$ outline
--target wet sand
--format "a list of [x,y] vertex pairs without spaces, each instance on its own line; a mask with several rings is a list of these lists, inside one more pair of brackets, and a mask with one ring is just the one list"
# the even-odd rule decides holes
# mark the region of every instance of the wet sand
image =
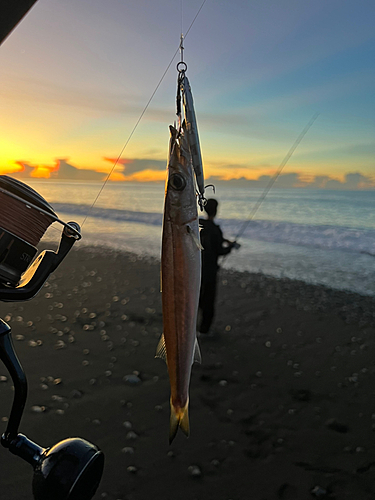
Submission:
[[[255,500],[331,498],[357,500],[374,499],[375,490],[375,299],[287,280],[275,280],[264,276],[221,271],[215,329],[219,338],[201,340],[203,365],[194,365],[190,393],[190,439],[179,433],[172,445],[168,444],[169,410],[169,386],[166,366],[154,353],[162,330],[161,299],[159,289],[159,262],[113,251],[81,248],[73,250],[35,299],[26,303],[1,304],[1,317],[11,324],[17,352],[28,376],[29,395],[20,431],[39,444],[47,447],[66,437],[79,436],[95,443],[104,451],[106,458],[104,474],[95,499],[118,500]],[[32,469],[28,464],[1,447],[0,452],[1,498],[8,500],[31,500]],[[0,402],[1,433],[5,428],[13,395],[8,374],[1,363]]]

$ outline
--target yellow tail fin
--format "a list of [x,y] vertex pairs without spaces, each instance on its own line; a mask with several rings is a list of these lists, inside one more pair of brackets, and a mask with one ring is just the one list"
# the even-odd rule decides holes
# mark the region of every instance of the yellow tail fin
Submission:
[[170,428],[169,439],[170,444],[171,444],[177,433],[179,426],[187,437],[189,436],[189,425],[188,406],[189,402],[188,400],[184,408],[178,408],[176,409],[173,405],[171,400]]

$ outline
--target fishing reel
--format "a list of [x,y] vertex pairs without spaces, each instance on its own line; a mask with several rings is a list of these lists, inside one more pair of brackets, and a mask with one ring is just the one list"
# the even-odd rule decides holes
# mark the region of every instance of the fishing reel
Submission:
[[[75,222],[65,223],[58,218],[48,203],[35,191],[25,184],[8,176],[0,176],[0,301],[22,301],[30,299],[36,295],[50,275],[63,260],[75,242],[81,238],[79,225]],[[104,456],[98,447],[81,438],[68,438],[49,448],[44,449],[18,432],[27,397],[27,379],[13,346],[10,326],[0,319],[0,358],[8,369],[14,385],[14,397],[11,411],[6,430],[1,439],[1,444],[14,454],[24,459],[34,467],[34,474],[32,487],[35,500],[91,500],[100,482],[104,465]],[[36,244],[52,222],[59,222],[64,226],[58,251],[45,250],[32,261],[37,252]]]

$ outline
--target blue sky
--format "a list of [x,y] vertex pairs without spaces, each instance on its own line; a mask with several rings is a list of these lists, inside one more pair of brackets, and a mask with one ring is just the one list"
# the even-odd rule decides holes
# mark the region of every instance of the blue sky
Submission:
[[[344,182],[347,174],[358,172],[374,187],[375,119],[374,91],[375,85],[375,1],[315,1],[239,1],[207,0],[185,41],[185,58],[194,97],[205,167],[208,177],[257,179],[262,175],[272,175],[298,135],[314,113],[321,114],[285,168],[285,173],[296,173],[305,182],[313,181],[316,176],[324,176]],[[38,0],[34,7],[1,47],[0,54],[2,87],[0,124],[1,138],[0,169],[4,171],[19,168],[19,162],[25,162],[44,174],[56,164],[56,158],[65,158],[78,169],[90,169],[105,172],[112,166],[105,158],[117,157],[178,46],[181,27],[186,31],[202,4],[202,0],[140,0],[136,2],[120,0]],[[165,160],[168,141],[168,126],[175,119],[176,57],[122,157],[145,165],[141,160]],[[160,179],[164,175],[159,167],[130,174],[139,180]],[[117,179],[127,178],[126,161],[117,168]]]

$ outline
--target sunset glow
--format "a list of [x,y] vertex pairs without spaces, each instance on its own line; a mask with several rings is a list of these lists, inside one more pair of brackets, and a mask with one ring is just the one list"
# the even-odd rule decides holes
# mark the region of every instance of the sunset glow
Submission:
[[[268,6],[234,1],[233,5],[205,5],[185,42],[185,56],[196,109],[206,177],[227,181],[241,178],[256,182],[274,174],[294,141],[314,113],[319,112],[320,116],[283,170],[284,181],[290,180],[292,187],[350,187],[354,189],[375,189],[374,97],[375,73],[372,62],[375,46],[372,22],[375,6],[362,0],[355,4],[329,0],[322,5],[311,2],[291,3],[292,10],[274,0]],[[160,182],[165,180],[169,127],[175,121],[176,71],[173,63],[146,110],[146,106],[178,45],[180,26],[178,9],[171,10],[171,1],[164,0],[151,5],[142,1],[125,6],[114,2],[92,4],[87,0],[74,0],[68,3],[38,3],[0,48],[3,69],[0,124],[0,172],[34,178],[104,180],[116,162],[110,181]],[[185,24],[189,26],[202,2],[194,0],[185,6]]]

